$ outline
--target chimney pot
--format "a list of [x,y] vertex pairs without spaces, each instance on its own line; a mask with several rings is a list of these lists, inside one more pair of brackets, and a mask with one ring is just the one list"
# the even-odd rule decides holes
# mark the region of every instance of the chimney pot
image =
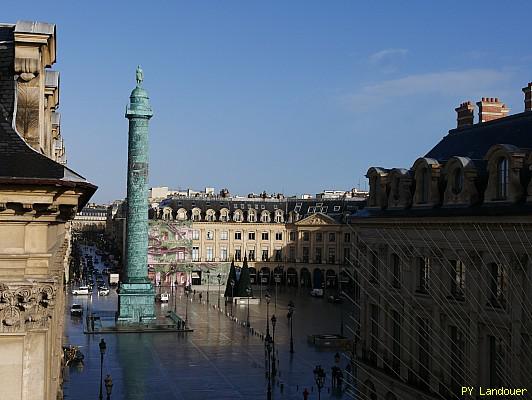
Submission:
[[499,101],[499,98],[487,97],[483,97],[481,101],[477,103],[479,110],[479,123],[486,122],[505,117],[509,112],[509,108],[504,104]]
[[525,96],[524,102],[525,104],[525,111],[532,111],[532,82],[529,82],[527,86],[521,90],[524,92]]
[[457,112],[457,128],[461,128],[461,127],[473,125],[475,105],[471,101],[467,101],[461,103],[459,107],[454,110]]

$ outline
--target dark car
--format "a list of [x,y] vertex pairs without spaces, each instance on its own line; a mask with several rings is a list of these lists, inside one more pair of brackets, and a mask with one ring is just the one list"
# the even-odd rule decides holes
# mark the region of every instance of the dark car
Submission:
[[72,316],[81,316],[83,313],[83,308],[81,304],[72,304],[70,312]]

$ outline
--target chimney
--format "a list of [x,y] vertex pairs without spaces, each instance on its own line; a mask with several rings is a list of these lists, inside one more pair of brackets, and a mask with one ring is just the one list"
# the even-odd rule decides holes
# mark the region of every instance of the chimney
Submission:
[[473,125],[475,105],[471,101],[467,101],[460,104],[459,108],[454,108],[457,113],[457,128]]
[[479,109],[479,123],[486,122],[494,120],[505,117],[509,112],[509,108],[507,108],[505,104],[499,102],[499,98],[482,98],[481,102],[477,102]]
[[525,111],[532,111],[532,82],[528,83],[527,87],[526,87],[521,90],[525,93],[525,100],[524,98],[525,106]]

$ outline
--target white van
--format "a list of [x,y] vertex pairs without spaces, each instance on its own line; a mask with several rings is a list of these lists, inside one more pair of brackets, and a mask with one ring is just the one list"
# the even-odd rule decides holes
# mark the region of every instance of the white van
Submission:
[[156,297],[157,300],[163,303],[165,303],[169,302],[169,293],[165,293],[167,292],[159,294]]
[[72,294],[75,295],[87,295],[91,292],[90,291],[88,286],[80,286],[79,288],[75,289],[72,290]]

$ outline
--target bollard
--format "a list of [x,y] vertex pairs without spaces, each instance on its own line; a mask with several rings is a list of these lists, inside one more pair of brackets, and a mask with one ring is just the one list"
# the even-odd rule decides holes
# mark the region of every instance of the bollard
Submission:
[[280,386],[280,390],[282,394],[284,390],[284,383],[281,383]]

